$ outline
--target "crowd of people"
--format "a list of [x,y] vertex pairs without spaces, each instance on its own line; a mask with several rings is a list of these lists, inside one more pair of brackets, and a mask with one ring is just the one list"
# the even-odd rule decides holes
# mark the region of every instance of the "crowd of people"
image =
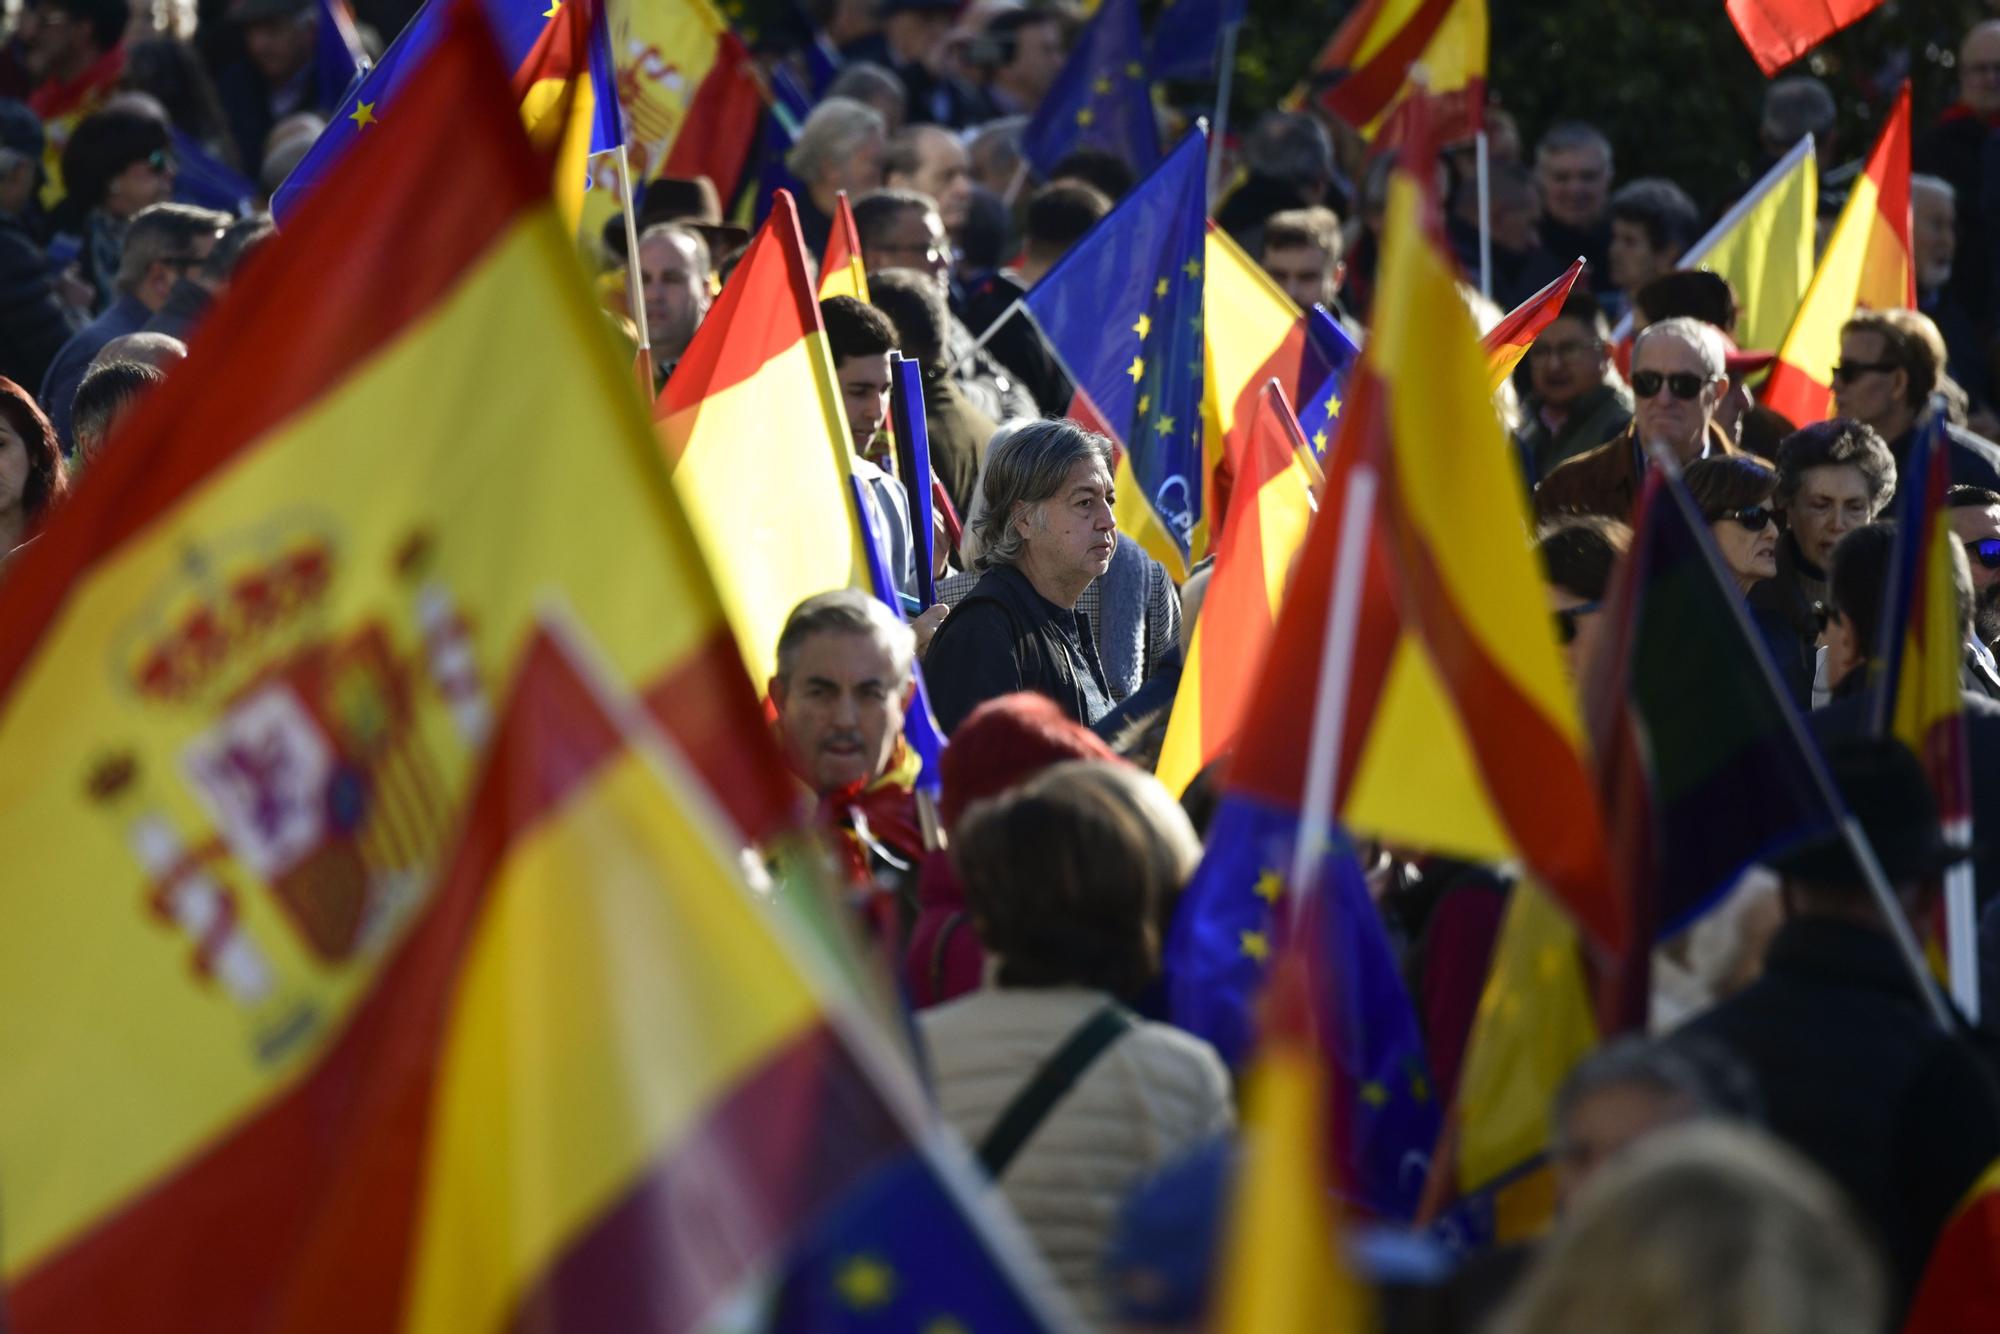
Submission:
[[[1672,455],[1768,660],[1913,920],[1928,920],[1938,873],[1955,858],[1916,756],[1870,733],[1898,504],[1919,434],[1942,415],[1962,583],[1959,613],[1984,965],[1981,1025],[1936,1026],[1848,852],[1820,842],[1751,870],[1720,905],[1658,952],[1650,1031],[1616,1038],[1576,1065],[1548,1112],[1559,1221],[1543,1241],[1466,1256],[1360,1224],[1347,1248],[1393,1329],[1880,1331],[1912,1302],[1939,1232],[2000,1151],[2000,309],[1991,201],[2000,193],[2000,20],[1965,34],[1957,99],[1916,134],[1912,191],[1916,308],[1856,311],[1842,329],[1828,421],[1787,422],[1755,396],[1774,349],[1739,347],[1739,296],[1719,274],[1676,265],[1711,219],[1680,185],[1616,156],[1617,125],[1516,125],[1499,96],[1488,112],[1490,199],[1482,217],[1468,153],[1447,153],[1446,234],[1469,276],[1490,243],[1489,296],[1465,295],[1486,325],[1583,257],[1584,274],[1501,395],[1568,668],[1580,684],[1604,644],[1606,602],[1647,472]],[[1034,173],[1021,144],[1083,21],[1064,4],[1005,0],[811,0],[807,26],[838,69],[783,155],[809,255],[822,255],[846,196],[869,295],[827,297],[820,308],[853,456],[898,591],[912,604],[933,580],[938,600],[911,616],[851,589],[810,597],[786,621],[767,691],[780,744],[842,866],[870,941],[894,958],[940,1115],[971,1145],[1076,1309],[1098,1327],[1198,1329],[1213,1292],[1228,1181],[1241,1168],[1233,1074],[1210,1045],[1166,1022],[1161,948],[1204,847],[1222,761],[1176,795],[1152,777],[1209,573],[1178,579],[1116,522],[1114,443],[1066,418],[1075,386],[1015,303],[1136,185],[1135,165],[1095,148]],[[323,6],[308,0],[24,0],[0,40],[0,556],[35,538],[129,410],[199,344],[203,315],[274,228],[254,197],[222,209],[178,170],[196,150],[239,171],[266,201],[336,109],[312,62]],[[1234,143],[1215,219],[1288,297],[1366,335],[1394,155],[1309,106],[1255,115]],[[1515,872],[1371,845],[1363,861],[1443,1098],[1456,1086]],[[710,180],[660,179],[636,199],[631,255],[622,218],[581,244],[612,323],[647,335],[659,384],[671,377],[749,238]],[[1805,135],[1830,144],[1838,94],[1814,77],[1772,81],[1760,125],[1743,127],[1767,166]],[[920,362],[935,494],[914,506],[890,438],[891,356]],[[919,668],[946,747],[935,807],[916,793],[919,760],[905,736]],[[378,46],[411,16],[407,0],[378,0],[357,15]]]

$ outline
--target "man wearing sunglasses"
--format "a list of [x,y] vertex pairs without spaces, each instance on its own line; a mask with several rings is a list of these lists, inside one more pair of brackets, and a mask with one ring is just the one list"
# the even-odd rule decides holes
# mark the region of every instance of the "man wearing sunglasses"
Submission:
[[1954,532],[1966,552],[1973,593],[1973,633],[1967,650],[1964,677],[1966,688],[2000,701],[2000,667],[1996,667],[1993,645],[2000,642],[2000,491],[1971,486],[1953,486],[1947,494],[1948,516]]
[[[1942,379],[1947,355],[1942,336],[1930,318],[1909,309],[1858,312],[1841,328],[1840,359],[1831,372],[1836,414],[1866,423],[1882,436],[1902,472],[1918,432],[1928,421],[1930,399]],[[1960,427],[1946,423],[1952,482],[2000,490],[2000,446]]]
[[1567,459],[1597,446],[1623,430],[1631,422],[1633,403],[1629,392],[1612,371],[1609,323],[1593,295],[1578,291],[1566,298],[1560,314],[1538,335],[1527,356],[1531,393],[1523,404],[1524,423],[1515,435],[1531,485]]
[[1698,458],[1739,453],[1714,419],[1730,383],[1725,367],[1727,344],[1714,326],[1681,316],[1652,324],[1639,334],[1634,344],[1632,386],[1636,412],[1627,430],[1607,443],[1565,462],[1543,479],[1534,492],[1537,517],[1544,520],[1567,514],[1598,514],[1621,519],[1629,517],[1653,448],[1668,448],[1684,466]]

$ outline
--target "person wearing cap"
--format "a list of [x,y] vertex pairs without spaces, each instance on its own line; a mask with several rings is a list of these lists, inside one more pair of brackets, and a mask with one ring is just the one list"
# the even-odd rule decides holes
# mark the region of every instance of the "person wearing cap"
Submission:
[[[1839,361],[1831,370],[1836,414],[1864,422],[1883,436],[1902,476],[1907,477],[1907,460],[1918,434],[1936,410],[1931,401],[1942,381],[1948,353],[1936,324],[1914,309],[1860,310],[1841,327]],[[1949,449],[1951,482],[2000,490],[2000,446],[1946,419],[1944,429]]]
[[[1770,1130],[1823,1169],[1840,1184],[1885,1245],[1901,1301],[1908,1301],[1939,1229],[2000,1152],[2000,1091],[1991,1068],[1958,1027],[1948,1032],[1934,1020],[1857,864],[1840,835],[1830,834],[1774,859],[1786,920],[1772,940],[1759,980],[1678,1030],[1676,1041],[1710,1040],[1740,1059],[1754,1080]],[[1936,875],[1965,854],[1946,842],[1928,780],[1915,755],[1894,739],[1864,739],[1829,745],[1826,762],[1844,805],[1858,822],[1902,910],[1911,921],[1924,921]]]
[[1669,449],[1684,467],[1699,458],[1735,454],[1738,448],[1716,424],[1717,410],[1730,388],[1724,335],[1712,325],[1690,318],[1679,317],[1652,324],[1634,340],[1632,387],[1636,405],[1633,421],[1621,435],[1558,466],[1535,488],[1534,501],[1538,521],[1570,514],[1600,514],[1623,520],[1629,518],[1653,448]]
[[58,294],[55,273],[44,253],[33,221],[44,143],[40,122],[22,102],[0,98],[0,376],[24,385],[38,385],[57,352],[79,324]]
[[1621,433],[1630,423],[1633,412],[1632,396],[1614,368],[1609,324],[1596,300],[1587,292],[1572,291],[1559,314],[1536,338],[1527,355],[1530,393],[1522,405],[1523,424],[1514,435],[1531,485],[1563,462]]
[[330,112],[333,108],[319,104],[320,92],[313,65],[318,19],[312,0],[235,0],[228,13],[241,35],[246,58],[221,71],[216,86],[231,133],[247,172],[258,175],[269,133],[278,122],[298,112]]

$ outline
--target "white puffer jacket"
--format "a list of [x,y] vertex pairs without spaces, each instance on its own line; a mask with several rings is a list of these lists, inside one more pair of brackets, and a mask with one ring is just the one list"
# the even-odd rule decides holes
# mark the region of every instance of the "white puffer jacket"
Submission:
[[[1029,1137],[1000,1179],[1006,1197],[1081,1312],[1100,1325],[1107,1315],[1100,1273],[1119,1203],[1139,1180],[1206,1137],[1229,1129],[1234,1116],[1227,1070],[1209,1044],[1167,1025],[1143,1021],[1104,1051]],[[984,989],[916,1015],[930,1056],[941,1111],[974,1151],[1008,1105],[1067,1037],[1110,999],[1101,992],[1066,989]]]

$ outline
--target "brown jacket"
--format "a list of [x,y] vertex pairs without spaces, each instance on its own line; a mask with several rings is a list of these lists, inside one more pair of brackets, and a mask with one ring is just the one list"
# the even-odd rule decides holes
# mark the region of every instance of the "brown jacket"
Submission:
[[[1636,421],[1610,441],[1561,463],[1542,480],[1534,492],[1535,517],[1539,523],[1571,514],[1599,514],[1623,521],[1630,520],[1642,478],[1638,465],[1640,457]],[[1742,452],[1712,422],[1709,428],[1708,456],[1730,455]]]

